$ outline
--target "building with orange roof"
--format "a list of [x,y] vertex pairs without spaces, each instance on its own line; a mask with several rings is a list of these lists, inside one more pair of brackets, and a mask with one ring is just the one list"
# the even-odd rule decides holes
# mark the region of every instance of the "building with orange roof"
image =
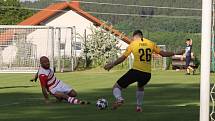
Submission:
[[[71,47],[72,39],[75,35],[75,39],[77,46],[80,46],[83,40],[76,35],[84,36],[92,33],[91,32],[90,27],[95,27],[102,26],[106,31],[110,31],[112,35],[116,37],[117,40],[119,40],[119,45],[121,49],[125,49],[130,42],[129,38],[121,32],[115,29],[111,26],[102,21],[81,9],[79,2],[75,1],[70,2],[61,2],[53,4],[49,6],[38,12],[32,16],[23,21],[18,24],[20,26],[45,26],[55,28],[52,30],[42,29],[38,29],[32,30],[26,33],[23,37],[28,41],[32,43],[36,48],[36,54],[37,58],[44,55],[48,56],[54,52],[57,57],[60,54],[71,54]],[[16,37],[19,32],[23,30],[19,29],[16,31],[6,31],[2,34],[11,33],[4,35],[0,34],[0,45],[6,43],[11,43],[15,38],[19,38],[21,37]],[[10,48],[16,50],[14,47],[4,47],[5,49],[0,53],[4,56],[0,58],[8,58],[3,60],[7,60],[13,61],[17,56],[11,57],[5,56],[13,50],[7,49]],[[81,48],[76,48],[75,52],[79,55],[81,51]],[[51,45],[50,44],[53,39],[54,41],[54,49],[50,49]],[[62,51],[57,55],[59,47],[65,51]],[[52,31],[53,36],[50,36]],[[17,55],[13,53],[12,55]],[[13,46],[15,45],[10,45]]]

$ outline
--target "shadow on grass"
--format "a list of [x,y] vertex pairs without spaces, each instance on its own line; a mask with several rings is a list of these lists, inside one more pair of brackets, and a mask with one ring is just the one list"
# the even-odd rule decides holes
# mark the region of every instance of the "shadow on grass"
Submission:
[[[85,92],[79,93],[79,97],[83,99],[87,99],[93,103],[90,105],[84,106],[76,105],[72,105],[65,103],[53,103],[48,105],[44,104],[42,94],[38,93],[21,93],[17,92],[9,93],[0,93],[0,120],[9,121],[13,120],[28,121],[30,120],[35,121],[37,120],[42,121],[46,121],[50,120],[55,121],[95,121],[99,120],[106,121],[174,121],[197,121],[199,116],[198,117],[199,108],[198,104],[199,100],[199,85],[195,84],[172,84],[151,84],[147,86],[145,90],[144,105],[143,107],[144,111],[143,113],[135,113],[135,105],[136,101],[135,97],[136,87],[132,86],[122,92],[126,102],[123,107],[115,111],[111,111],[110,109],[100,111],[96,109],[95,104],[96,100],[101,97],[106,98],[109,102],[110,106],[114,99],[112,95],[111,88],[95,89],[90,92]],[[5,105],[10,104],[12,105]]]
[[36,87],[34,86],[7,86],[5,87],[0,87],[0,89],[15,88],[23,88]]

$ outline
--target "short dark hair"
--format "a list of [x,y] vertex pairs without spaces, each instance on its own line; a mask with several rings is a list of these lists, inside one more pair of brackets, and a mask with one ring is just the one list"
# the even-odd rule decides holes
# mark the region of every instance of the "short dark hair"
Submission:
[[133,36],[137,35],[141,36],[142,39],[143,35],[143,34],[141,30],[137,30],[133,32]]
[[192,39],[189,38],[187,39],[186,40],[186,41],[190,41]]
[[44,56],[40,57],[40,62],[44,59],[48,59],[49,61],[48,57]]

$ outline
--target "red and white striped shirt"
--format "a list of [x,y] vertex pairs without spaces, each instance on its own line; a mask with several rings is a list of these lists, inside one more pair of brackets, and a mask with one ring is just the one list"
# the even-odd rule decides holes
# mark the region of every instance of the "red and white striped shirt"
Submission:
[[47,69],[45,69],[41,67],[40,67],[38,71],[38,75],[41,85],[41,87],[45,87],[48,91],[49,90],[57,86],[60,81],[60,80],[57,79],[55,75],[53,70],[51,68]]

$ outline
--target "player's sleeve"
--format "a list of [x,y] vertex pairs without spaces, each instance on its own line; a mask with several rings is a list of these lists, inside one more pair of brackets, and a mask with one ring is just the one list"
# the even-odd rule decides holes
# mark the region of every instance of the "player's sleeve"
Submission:
[[42,88],[43,87],[47,87],[48,76],[44,74],[40,74],[39,77],[40,83]]
[[129,45],[123,54],[123,55],[127,57],[131,54],[132,50],[132,46],[130,45]]
[[154,42],[153,48],[153,52],[154,52],[158,54],[159,54],[161,50],[160,47],[158,47]]

